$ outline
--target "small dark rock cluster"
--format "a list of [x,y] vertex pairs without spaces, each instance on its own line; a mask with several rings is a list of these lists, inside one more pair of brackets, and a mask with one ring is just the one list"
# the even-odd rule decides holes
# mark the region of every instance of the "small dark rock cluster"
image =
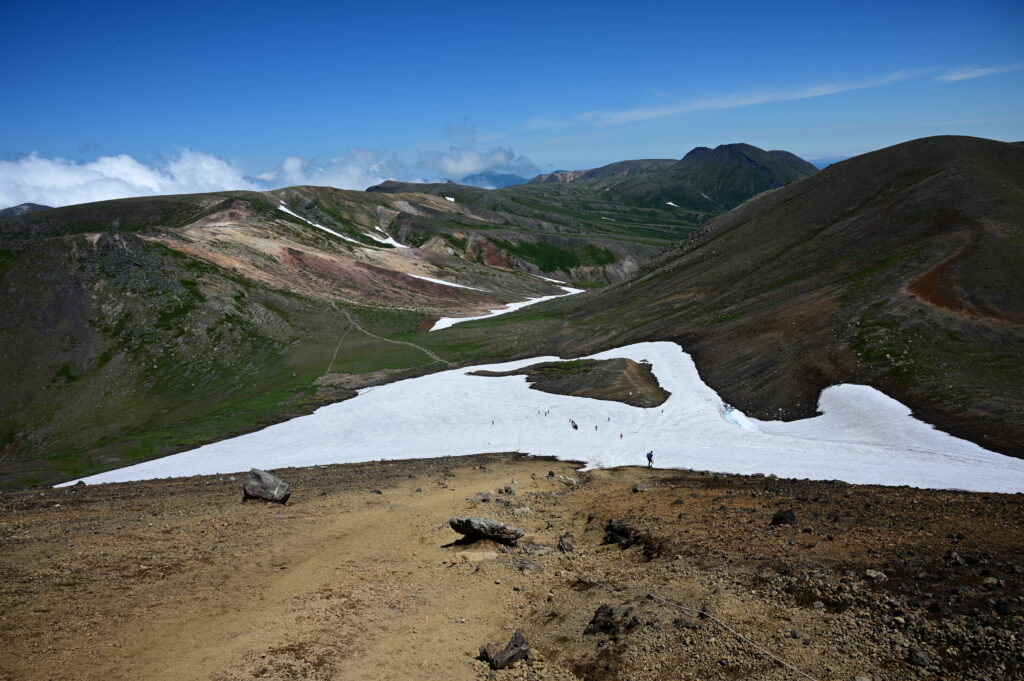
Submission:
[[773,516],[770,523],[772,525],[779,525],[794,524],[797,522],[795,512],[791,509],[777,511]]
[[504,645],[499,642],[490,642],[481,647],[478,659],[485,661],[495,670],[500,670],[519,660],[527,659],[530,654],[530,647],[522,631],[517,629],[508,643]]
[[616,638],[630,631],[639,626],[640,621],[634,608],[628,606],[617,608],[608,604],[601,604],[597,609],[593,617],[584,630],[584,635],[593,635],[604,634]]

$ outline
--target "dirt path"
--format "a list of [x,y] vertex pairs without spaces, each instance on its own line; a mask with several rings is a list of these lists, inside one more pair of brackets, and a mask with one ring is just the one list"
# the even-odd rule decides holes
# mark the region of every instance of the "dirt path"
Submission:
[[401,341],[394,340],[379,336],[364,329],[355,319],[348,309],[335,307],[335,309],[343,313],[352,325],[358,330],[368,336],[385,342],[413,347],[423,352],[436,361],[443,363],[448,366],[456,366],[451,362],[445,360],[429,349],[411,342]]
[[[577,474],[569,464],[513,455],[482,456],[329,466],[279,471],[296,489],[289,505],[240,504],[240,474],[19,492],[0,495],[0,677],[4,681],[249,681],[439,679],[454,681],[489,678],[487,666],[474,658],[480,646],[523,628],[535,652],[532,660],[496,673],[498,681],[737,680],[788,681],[804,677],[764,655],[765,649],[817,681],[1020,678],[1023,672],[1024,509],[1016,495],[985,495],[633,468]],[[458,546],[446,520],[455,515],[484,515],[522,527],[527,533],[517,549],[486,543]],[[780,509],[794,509],[797,523],[772,525],[769,519]],[[513,488],[487,503],[468,501],[475,492],[499,490]],[[576,549],[566,554],[552,548],[568,532]],[[707,612],[744,635],[738,638],[698,612]],[[909,662],[914,651],[927,655],[927,665]]]
[[[442,548],[459,537],[447,527],[447,518],[473,510],[466,499],[477,491],[498,489],[518,477],[521,490],[552,490],[563,486],[543,476],[551,468],[571,474],[571,466],[541,461],[491,462],[484,468],[463,465],[450,474],[444,462],[392,478],[371,475],[364,482],[379,485],[381,495],[364,485],[339,487],[335,480],[302,480],[291,505],[238,504],[239,481],[220,476],[195,499],[179,493],[167,498],[159,483],[141,484],[141,494],[93,502],[81,500],[82,513],[60,529],[44,527],[68,505],[42,507],[20,521],[15,533],[29,529],[32,545],[42,540],[47,549],[20,558],[39,565],[2,564],[4,580],[17,582],[36,566],[49,575],[69,573],[70,580],[55,579],[54,593],[38,592],[20,603],[39,619],[20,636],[6,642],[0,679],[70,679],[379,679],[412,678],[443,666],[449,679],[477,679],[480,665],[465,654],[481,645],[481,636],[501,637],[504,620],[514,614],[513,590],[450,567],[453,554],[462,548]],[[55,543],[64,533],[76,539],[58,549],[66,554],[53,564]]]

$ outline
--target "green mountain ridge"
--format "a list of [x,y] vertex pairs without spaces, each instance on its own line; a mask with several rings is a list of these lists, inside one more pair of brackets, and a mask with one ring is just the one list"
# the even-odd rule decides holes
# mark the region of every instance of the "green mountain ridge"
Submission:
[[[548,352],[578,355],[637,341],[674,340],[693,355],[704,379],[726,399],[756,417],[789,419],[814,415],[820,389],[839,382],[868,383],[911,406],[917,416],[950,432],[1011,455],[1024,456],[1024,302],[1024,269],[1024,151],[1017,145],[966,137],[940,137],[917,140],[849,159],[805,179],[755,198],[713,221],[648,266],[643,273],[629,281],[570,300],[552,303],[544,321]],[[513,334],[517,320],[512,314],[493,323]]]
[[[670,339],[692,353],[703,378],[727,400],[756,417],[795,418],[813,414],[820,389],[837,382],[869,383],[908,404],[925,420],[996,450],[1020,456],[1024,432],[1021,267],[1024,250],[1024,147],[974,138],[944,137],[918,140],[853,158],[797,180],[786,177],[807,171],[796,157],[740,145],[693,151],[680,161],[626,162],[591,179],[528,184],[493,191],[464,186],[387,183],[367,193],[320,187],[130,199],[67,207],[0,220],[0,309],[6,322],[0,330],[0,484],[10,487],[53,482],[179,451],[241,433],[352,395],[355,388],[460,365],[547,354],[577,356],[637,341]],[[425,333],[439,316],[469,316],[514,300],[560,292],[537,275],[610,285],[501,316]],[[658,196],[658,175],[688,178],[689,186],[736,207],[644,206]],[[388,237],[413,248],[382,243]]]

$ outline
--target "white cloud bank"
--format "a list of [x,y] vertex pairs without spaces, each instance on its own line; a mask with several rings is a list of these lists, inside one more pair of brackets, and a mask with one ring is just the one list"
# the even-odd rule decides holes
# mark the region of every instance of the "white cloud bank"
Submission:
[[971,79],[1015,71],[1024,70],[1024,63],[1006,65],[994,67],[965,67],[956,69],[936,77],[936,79],[943,82],[952,82]]
[[481,151],[475,148],[478,139],[475,127],[467,117],[459,125],[445,129],[450,146],[446,151],[432,149],[419,151],[418,168],[429,174],[440,174],[440,179],[458,181],[467,176],[487,171],[513,174],[529,178],[540,172],[539,167],[526,157],[517,155],[511,147],[496,147],[488,151]]
[[442,179],[451,179],[457,181],[466,176],[487,171],[516,174],[525,177],[531,177],[540,171],[534,163],[524,156],[517,156],[511,148],[497,147],[489,151],[480,151],[466,147],[451,147],[447,151],[431,150],[420,152],[419,166],[424,169],[440,173]]
[[214,156],[185,149],[161,165],[148,166],[127,155],[105,156],[91,162],[79,163],[61,158],[44,158],[34,153],[15,161],[0,161],[0,208],[27,202],[58,206],[137,196],[249,189],[261,189],[244,176],[240,168]]
[[395,156],[370,150],[352,149],[346,155],[323,162],[294,156],[285,158],[278,169],[249,178],[239,166],[211,155],[186,149],[161,164],[147,165],[126,154],[102,157],[90,162],[76,162],[60,158],[44,158],[35,153],[13,161],[0,161],[0,209],[27,202],[59,206],[138,196],[242,190],[259,191],[293,185],[312,185],[361,190],[389,179],[416,182],[460,180],[467,175],[489,170],[529,176],[540,171],[529,159],[516,155],[511,148],[498,147],[489,151],[479,151],[468,146],[452,146],[447,151],[419,150],[417,164],[412,169]]
[[382,182],[388,179],[396,179],[407,175],[404,166],[396,158],[385,156],[372,150],[352,149],[347,156],[331,159],[325,163],[293,156],[284,159],[278,172],[264,174],[258,177],[276,187],[302,185],[330,186],[342,189],[364,190],[368,187]]

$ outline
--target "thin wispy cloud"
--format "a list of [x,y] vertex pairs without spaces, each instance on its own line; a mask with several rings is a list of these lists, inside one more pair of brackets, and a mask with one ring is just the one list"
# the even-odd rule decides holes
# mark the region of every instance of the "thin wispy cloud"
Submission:
[[977,78],[1021,70],[1024,70],[1024,63],[1013,64],[993,67],[966,67],[955,69],[944,74],[937,76],[936,80],[944,82],[952,82]]
[[794,90],[770,92],[739,92],[717,97],[681,102],[665,106],[636,108],[619,111],[596,111],[581,113],[573,121],[589,123],[600,127],[662,118],[700,111],[730,109],[772,103],[801,100],[884,86],[921,76],[926,71],[918,70],[901,70],[879,78],[862,81],[822,84]]

